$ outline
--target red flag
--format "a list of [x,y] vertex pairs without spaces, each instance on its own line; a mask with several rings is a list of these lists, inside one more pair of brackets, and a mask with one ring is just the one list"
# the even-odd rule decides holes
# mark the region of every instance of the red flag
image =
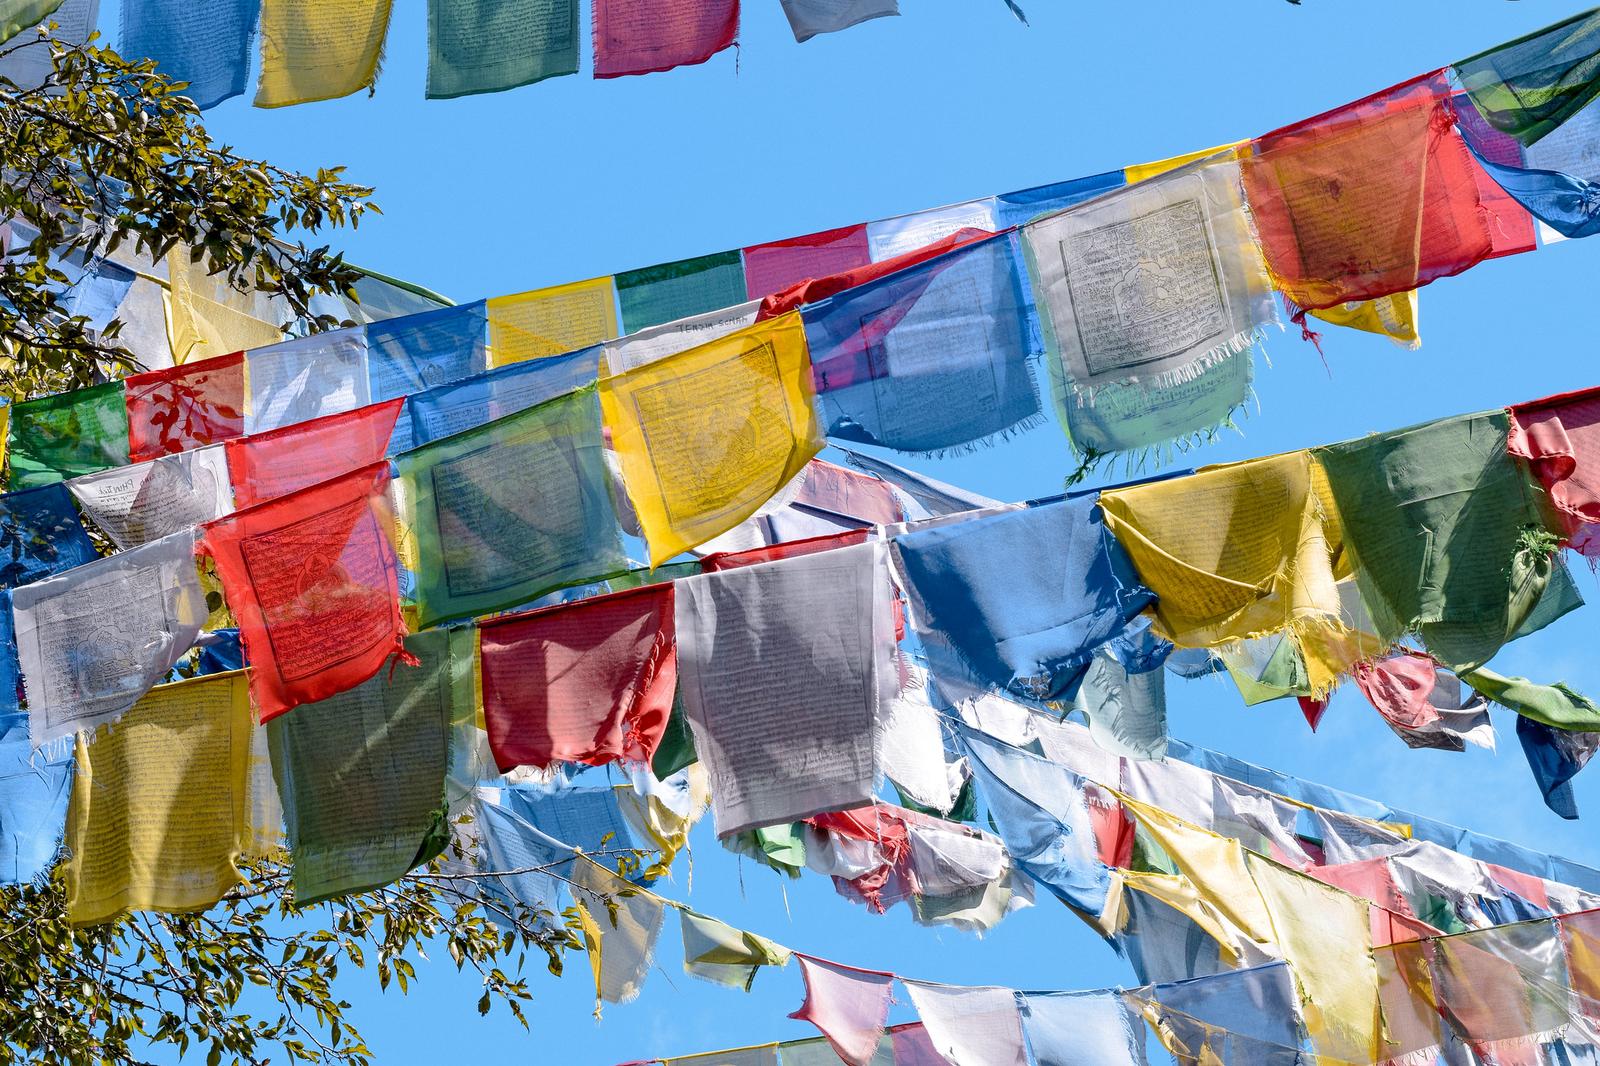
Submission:
[[244,352],[238,352],[214,358],[129,376],[124,382],[128,419],[129,460],[134,463],[236,438],[244,432]]
[[383,459],[404,401],[399,398],[351,411],[331,415],[230,441],[225,446],[236,506],[242,509],[305,488]]

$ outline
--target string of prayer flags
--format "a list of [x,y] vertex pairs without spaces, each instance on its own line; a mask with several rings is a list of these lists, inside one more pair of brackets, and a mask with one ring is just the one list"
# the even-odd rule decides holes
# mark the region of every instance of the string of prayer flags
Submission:
[[1273,284],[1303,309],[1317,309],[1404,292],[1467,269],[1493,254],[1493,240],[1477,191],[1476,163],[1452,125],[1451,91],[1446,70],[1426,74],[1343,107],[1280,129],[1253,141],[1242,159],[1244,187]]
[[527,360],[564,354],[614,338],[620,333],[614,280],[608,276],[491,299],[487,303],[491,350],[491,365],[498,367]]
[[624,375],[601,380],[600,403],[632,505],[650,548],[651,564],[657,565],[740,524],[795,477],[823,445],[816,419],[805,332],[798,314],[761,323]]
[[985,230],[970,228],[960,230],[924,246],[884,260],[867,262],[842,269],[838,272],[804,278],[761,299],[758,320],[772,318],[826,299],[943,255],[966,245],[989,239],[994,235]]
[[409,428],[397,427],[389,452],[395,455],[414,447],[470,430],[596,383],[602,349],[592,347],[565,354],[513,363],[407,396],[402,423],[409,421]]
[[10,467],[10,487],[14,490],[32,488],[127,463],[129,451],[129,423],[122,382],[114,381],[66,393],[29,400],[9,406],[8,448]]
[[695,747],[710,776],[717,836],[723,837],[753,828],[796,821],[822,812],[851,809],[872,803],[878,769],[875,742],[878,721],[894,691],[892,599],[882,544],[865,544],[813,555],[686,578],[675,583],[679,670],[685,711],[694,731]]
[[782,7],[797,43],[804,43],[816,35],[841,31],[875,18],[899,15],[898,0],[782,0]]
[[1014,233],[979,242],[840,293],[802,311],[820,400],[829,436],[906,451],[931,452],[973,444],[1005,431],[1026,427],[1040,416],[1039,396],[1031,375],[1031,361],[1040,349]]
[[584,921],[584,935],[596,983],[597,999],[618,1005],[635,999],[652,964],[654,947],[663,923],[666,908],[663,900],[651,893],[634,889],[628,882],[581,854],[574,863],[571,887]]
[[58,483],[0,495],[0,587],[9,588],[27,584],[95,560],[98,555],[81,522],[64,487]]
[[19,660],[27,693],[31,735],[36,746],[115,719],[134,706],[192,646],[207,618],[206,600],[194,562],[196,535],[192,528],[113,556],[104,557],[11,591]]
[[[746,301],[746,287],[741,252],[734,250],[628,271],[615,276],[615,286],[621,313],[622,332],[632,334],[653,326],[731,307]],[[598,0],[596,18],[600,17],[598,9],[619,0]],[[723,0],[700,6],[715,8]],[[620,0],[625,3],[636,3],[640,0]],[[683,4],[683,0],[671,0],[675,4]],[[736,8],[738,0],[730,0]]]
[[1591,10],[1453,64],[1451,68],[1482,117],[1495,129],[1516,138],[1522,145],[1531,145],[1551,133],[1600,94],[1600,12]]
[[964,987],[905,980],[904,985],[935,1050],[953,1066],[1030,1066],[1016,994],[1011,989],[996,987]]
[[753,300],[734,306],[650,327],[608,342],[603,347],[606,374],[622,374],[750,326],[757,321],[759,305]]
[[166,257],[168,285],[163,294],[169,349],[172,363],[177,366],[194,358],[204,359],[276,344],[284,340],[284,333],[273,320],[278,318],[271,301],[263,293],[238,291],[221,275],[212,275],[202,251],[179,244]]
[[884,1031],[893,997],[894,974],[853,968],[796,953],[806,990],[805,1001],[790,1017],[809,1022],[819,1030],[846,1066],[870,1066]]
[[964,230],[976,230],[995,234],[1000,228],[995,220],[995,198],[987,197],[956,204],[910,213],[867,223],[867,232],[872,262],[883,262],[928,246]]
[[394,654],[407,660],[397,583],[397,562],[390,534],[393,523],[384,494],[390,480],[386,462],[364,467],[304,490],[240,511],[207,525],[199,550],[212,557],[251,663],[251,692],[263,722],[302,704],[325,699],[373,677]]
[[99,924],[131,911],[187,912],[207,909],[242,879],[237,864],[248,833],[251,717],[247,686],[242,673],[229,673],[161,686],[145,696],[116,728],[78,737],[66,841],[69,857],[65,867],[68,920],[75,925]]
[[1076,687],[1097,648],[1106,643],[1155,598],[1134,573],[1126,553],[1103,525],[1095,497],[1086,496],[972,521],[901,534],[890,542],[893,561],[911,606],[911,618],[940,682],[969,682],[1011,690],[1039,700],[1058,699]]
[[679,908],[682,934],[685,972],[711,982],[748,991],[760,969],[765,966],[785,967],[793,955],[791,951],[764,937],[735,929],[722,922],[685,908]]
[[247,508],[308,488],[383,459],[404,401],[396,399],[350,411],[324,416],[226,442],[227,465],[236,507]]
[[747,299],[760,300],[810,279],[827,277],[867,265],[871,262],[865,224],[858,224],[743,248]]
[[48,877],[58,857],[72,784],[74,762],[71,752],[36,752],[30,741],[28,715],[12,713],[0,715],[0,826],[8,827],[0,836],[0,885],[38,884]]
[[372,403],[405,396],[484,372],[487,368],[487,306],[485,300],[371,323],[365,325],[368,390]]
[[1115,992],[1020,992],[1015,995],[1031,1061],[1038,1066],[1146,1066],[1144,1023],[1124,996]]
[[517,0],[429,0],[427,98],[446,99],[481,93],[499,92],[579,71],[577,0]]
[[360,327],[352,327],[281,342],[246,353],[246,376],[249,386],[245,431],[254,434],[359,408],[370,403],[366,331]]
[[509,904],[518,903],[534,912],[537,923],[552,923],[559,913],[562,882],[557,878],[570,871],[573,853],[571,847],[539,831],[512,806],[501,798],[509,790],[481,787],[474,791],[473,821],[479,830],[480,864],[497,875],[484,881],[484,890],[491,897]]
[[376,675],[357,686],[273,719],[267,726],[274,775],[282,801],[293,863],[293,883],[297,907],[305,907],[328,898],[387,885],[441,853],[449,840],[445,785],[451,758],[451,724],[459,706],[474,701],[471,632],[434,630],[406,638],[405,649],[419,665]]
[[244,434],[244,352],[235,353],[130,376],[123,381],[129,431],[129,460],[133,463],[217,443]]
[[1508,440],[1509,452],[1526,460],[1564,525],[1563,533],[1570,547],[1591,558],[1600,556],[1600,541],[1593,526],[1600,523],[1600,387],[1555,396],[1512,406]]
[[261,19],[261,69],[254,103],[256,107],[273,108],[347,96],[375,85],[390,21],[391,0],[263,0]]
[[184,93],[203,111],[246,92],[261,0],[223,0],[198,7],[187,0],[141,0],[122,4],[118,50],[125,56],[155,59],[159,72],[174,81],[188,83]]
[[675,67],[703,63],[718,52],[735,45],[739,28],[740,0],[595,0],[593,13],[594,78],[611,78],[665,71]]
[[1046,214],[1052,214],[1127,184],[1124,171],[1117,170],[1001,194],[996,197],[996,223],[1002,229],[1016,227]]
[[1557,535],[1548,531],[1542,492],[1525,467],[1506,452],[1510,418],[1503,410],[1456,417],[1317,449],[1313,456],[1325,473],[1364,604],[1382,640],[1391,642],[1414,630],[1435,659],[1458,671],[1486,663],[1532,616],[1549,582]]
[[1296,1066],[1304,1060],[1300,1045],[1298,998],[1289,967],[1280,961],[1211,975],[1202,978],[1158,984],[1127,993],[1128,1000],[1139,1006],[1162,1045],[1185,1062],[1246,1062],[1263,1066]]
[[492,750],[502,772],[520,765],[543,767],[564,761],[597,765],[621,759],[648,764],[666,729],[678,673],[674,649],[674,584],[648,586],[482,622],[479,631],[484,714]]
[[414,539],[419,560],[414,597],[422,626],[444,619],[486,614],[528,603],[551,591],[624,571],[628,566],[613,505],[596,389],[590,386],[472,430],[419,447],[397,460],[402,519]]
[[119,549],[126,550],[221,517],[233,510],[234,500],[225,447],[218,445],[182,452],[74,478],[64,485],[81,508]]

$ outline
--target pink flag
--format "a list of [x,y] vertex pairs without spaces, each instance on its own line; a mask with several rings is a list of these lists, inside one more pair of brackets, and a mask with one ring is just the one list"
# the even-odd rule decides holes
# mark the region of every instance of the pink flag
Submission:
[[1527,460],[1565,524],[1571,547],[1590,558],[1600,557],[1600,456],[1600,388],[1592,388],[1512,406],[1508,451]]
[[609,78],[663,71],[679,66],[703,63],[720,51],[735,44],[739,28],[740,0],[594,0],[592,16],[595,59],[594,78]]
[[795,957],[799,963],[806,986],[806,1000],[790,1017],[811,1023],[819,1029],[843,1061],[851,1066],[868,1066],[877,1051],[893,998],[892,987],[896,975],[890,973],[856,969],[797,953]]

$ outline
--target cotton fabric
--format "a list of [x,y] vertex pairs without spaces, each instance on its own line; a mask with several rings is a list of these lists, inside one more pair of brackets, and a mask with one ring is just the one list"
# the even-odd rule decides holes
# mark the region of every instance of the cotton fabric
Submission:
[[1600,94],[1600,13],[1588,11],[1451,65],[1477,110],[1493,128],[1516,138],[1521,144],[1532,145],[1545,137]]
[[240,352],[130,376],[124,382],[129,432],[129,460],[133,463],[216,443],[244,434],[244,353]]
[[557,878],[570,870],[572,851],[569,846],[541,832],[511,806],[499,801],[500,789],[478,788],[474,798],[474,822],[479,830],[481,853],[478,860],[480,871],[498,874],[484,883],[485,891],[505,903],[519,903],[534,913],[536,921],[553,922],[561,910],[562,882]]
[[674,586],[666,583],[486,621],[480,628],[483,705],[491,747],[502,772],[519,765],[545,766],[565,760],[596,765],[620,759],[649,763],[666,728],[678,674],[674,653]]
[[72,504],[66,488],[58,483],[0,495],[0,587],[13,587],[30,583],[92,561],[99,557]]
[[1025,992],[1016,994],[1031,1061],[1038,1066],[1143,1066],[1147,1062],[1144,1046],[1144,1022],[1116,992]]
[[499,0],[429,0],[429,54],[427,96],[432,99],[459,97],[478,93],[499,92],[578,71],[578,5],[576,0],[518,0],[510,4]]
[[800,280],[763,298],[760,302],[758,321],[775,317],[884,278],[899,271],[921,264],[967,245],[986,240],[994,236],[985,229],[964,228],[931,243],[883,260],[873,261],[843,269],[839,272]]
[[[52,40],[71,45],[84,43],[93,31],[98,18],[99,0],[65,0],[64,4],[49,0],[10,0],[5,6],[8,10],[0,18],[0,37],[33,30],[36,25],[45,21],[57,23],[60,28],[51,36]],[[0,74],[22,89],[41,87],[53,69],[49,46],[34,46],[8,57],[0,67]]]
[[224,447],[212,446],[73,478],[65,486],[83,509],[120,549],[130,549],[188,528],[198,526],[231,512],[235,506]]
[[505,365],[449,384],[441,385],[407,396],[402,422],[409,422],[409,429],[397,428],[389,452],[394,455],[406,450],[404,444],[415,447],[476,428],[597,382],[601,348],[591,347],[574,352]]
[[604,451],[598,397],[590,386],[478,428],[421,447],[402,456],[397,463],[402,520],[415,539],[417,556],[415,600],[421,625],[431,625],[443,619],[485,614],[533,601],[555,589],[603,578],[627,569]]
[[[653,326],[730,307],[744,302],[746,289],[741,253],[735,250],[628,271],[616,275],[615,282],[624,333],[631,334]],[[638,5],[638,0],[602,0],[596,11],[597,26],[603,9],[611,5]],[[695,18],[715,18],[721,0],[699,6],[703,9]]]
[[1571,820],[1579,816],[1571,781],[1586,766],[1600,746],[1600,733],[1559,730],[1519,714],[1516,727],[1517,737],[1547,807],[1562,817]]
[[199,7],[183,0],[153,0],[122,5],[119,50],[124,56],[156,59],[159,72],[174,80],[189,83],[185,92],[202,111],[245,92],[261,0],[224,0]]
[[1600,541],[1592,527],[1600,522],[1600,388],[1563,394],[1512,407],[1507,446],[1511,454],[1526,460],[1559,515],[1568,542],[1575,549],[1590,557],[1600,556]]
[[679,666],[684,706],[694,732],[695,746],[710,775],[717,835],[722,838],[748,829],[795,821],[818,813],[859,807],[872,801],[879,766],[874,743],[878,722],[893,692],[891,598],[882,544],[866,544],[820,554],[682,579],[675,584]]
[[366,364],[369,397],[374,403],[410,395],[487,371],[487,309],[484,300],[469,304],[369,323],[365,326]]
[[996,222],[1000,228],[1011,228],[1080,203],[1126,184],[1124,171],[1118,170],[1002,194],[996,197]]
[[[582,855],[574,864],[571,889],[578,906],[588,917],[585,936],[596,981],[597,998],[608,1003],[626,1003],[637,997],[652,963],[654,949],[664,918],[665,907],[661,899],[646,891],[634,890],[625,880]],[[608,900],[615,904],[614,913],[607,904]]]
[[870,1066],[884,1029],[893,995],[894,974],[851,968],[797,953],[796,957],[805,981],[806,995],[804,1002],[790,1017],[809,1022],[821,1031],[840,1058],[849,1066]]
[[968,228],[993,233],[1001,228],[996,221],[996,204],[992,196],[867,223],[867,231],[870,254],[873,262],[881,262],[925,247]]
[[115,719],[132,708],[192,646],[208,614],[194,559],[196,531],[187,529],[130,551],[100,559],[11,591],[19,659],[29,702],[30,733],[36,746]]
[[602,410],[631,500],[649,546],[652,566],[659,564],[738,525],[791,481],[823,444],[815,417],[805,334],[797,314],[758,324],[621,376],[606,377],[599,386]]
[[263,0],[261,23],[261,68],[254,106],[271,108],[347,96],[375,85],[389,24],[392,0]]
[[200,549],[213,558],[251,663],[251,692],[264,722],[301,704],[325,699],[367,680],[402,649],[403,628],[397,586],[397,562],[391,540],[392,519],[384,495],[389,479],[387,464],[375,464],[282,498],[237,512],[207,526]]
[[10,487],[14,490],[32,488],[117,466],[126,465],[129,460],[128,416],[122,382],[113,381],[83,389],[9,405],[8,451],[10,459]]
[[826,277],[866,265],[871,261],[865,225],[855,225],[743,248],[747,299],[759,300],[809,279]]
[[278,324],[280,312],[264,294],[236,290],[224,275],[211,275],[204,254],[179,244],[168,255],[166,261],[169,284],[163,296],[171,363],[176,365],[275,344],[285,337]]
[[1184,981],[1162,983],[1128,994],[1131,1001],[1140,1005],[1164,1047],[1193,1060],[1227,1062],[1241,1061],[1271,1066],[1296,1066],[1301,1062],[1297,996],[1290,968],[1279,961],[1268,964]]
[[620,334],[614,279],[608,276],[488,300],[487,306],[491,348],[491,365],[496,367],[571,352],[599,343]]
[[0,884],[13,885],[37,884],[49,874],[56,861],[63,834],[72,787],[74,758],[71,752],[36,752],[29,740],[28,715],[20,713],[0,714]]
[[719,921],[684,908],[679,911],[684,947],[684,970],[691,975],[719,984],[748,991],[759,969],[764,966],[785,967],[793,952],[763,937],[735,929]]
[[366,406],[370,402],[366,333],[362,327],[353,327],[282,342],[245,353],[249,388],[245,432],[255,434]]
[[797,42],[802,43],[819,34],[837,32],[871,19],[899,14],[897,0],[782,0],[783,9]]
[[961,987],[904,980],[904,985],[936,1051],[953,1066],[1029,1066],[1016,995],[1011,989],[996,987]]
[[403,403],[397,399],[230,441],[225,445],[228,469],[236,507],[246,508],[299,491],[382,460]]
[[247,832],[251,718],[245,678],[236,672],[159,687],[146,696],[116,728],[99,733],[92,741],[79,735],[66,841],[71,856],[66,866],[68,920],[75,925],[100,924],[130,911],[187,912],[207,909],[241,879],[237,864]]

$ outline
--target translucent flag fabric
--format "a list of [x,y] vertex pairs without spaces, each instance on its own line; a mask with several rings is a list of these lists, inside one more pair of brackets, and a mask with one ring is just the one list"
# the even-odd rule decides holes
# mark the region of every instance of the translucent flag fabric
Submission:
[[249,388],[245,432],[255,434],[332,414],[354,410],[369,403],[370,391],[367,367],[367,336],[362,327],[353,327],[282,342],[246,353],[246,371]]
[[27,489],[126,464],[129,451],[128,415],[122,381],[113,381],[87,388],[10,405],[8,447],[11,489]]
[[520,765],[542,767],[565,761],[596,765],[621,759],[648,764],[666,728],[677,677],[674,643],[674,585],[655,585],[485,621],[480,628],[483,707],[491,746],[502,772]]
[[233,496],[224,447],[211,446],[74,478],[65,485],[77,502],[120,549],[133,548],[184,529],[200,525],[233,511]]
[[802,311],[822,410],[829,436],[908,451],[929,452],[972,444],[1027,423],[1041,413],[1030,364],[1040,349],[1014,234],[973,244],[837,294]]
[[1125,552],[1102,523],[1095,497],[1083,497],[898,536],[891,543],[892,557],[910,603],[912,623],[922,638],[935,673],[970,677],[975,681],[1041,699],[1058,699],[1079,681],[1095,650],[1113,637],[1154,598],[1138,579]]
[[1451,65],[1476,108],[1493,128],[1516,138],[1524,145],[1532,145],[1552,132],[1600,94],[1600,13],[1588,11]]
[[1600,486],[1600,389],[1588,389],[1512,406],[1508,440],[1509,452],[1526,460],[1563,521],[1570,546],[1589,557],[1600,556]]
[[167,254],[166,262],[169,285],[163,294],[171,363],[178,364],[271,345],[283,340],[283,332],[276,323],[280,314],[265,294],[237,291],[223,275],[212,275],[203,253],[180,244]]
[[979,230],[994,233],[1000,228],[995,220],[996,208],[994,199],[989,197],[870,222],[866,226],[872,262],[880,262],[917,250],[965,229]]
[[721,338],[753,324],[757,319],[760,305],[752,301],[649,327],[603,345],[605,370],[609,374],[618,374],[641,367],[707,342]]
[[[32,31],[37,24],[47,21],[57,23],[60,28],[51,38],[66,44],[82,44],[94,30],[99,14],[99,0],[6,0],[0,25],[0,37]],[[53,69],[50,51],[48,45],[35,45],[7,57],[0,67],[0,74],[22,89],[41,87]]]
[[650,73],[705,62],[716,53],[735,44],[739,27],[739,0],[597,0],[593,9],[594,75],[598,79]]
[[414,596],[421,625],[511,608],[534,600],[555,589],[604,578],[628,568],[612,498],[595,388],[587,387],[470,431],[422,446],[397,461],[403,520],[414,539],[419,560]]
[[1493,238],[1477,191],[1476,164],[1453,124],[1447,72],[1437,71],[1254,140],[1244,156],[1242,176],[1261,247],[1276,287],[1302,308],[1317,309],[1404,292],[1467,269],[1493,253]]
[[802,43],[819,34],[841,31],[871,19],[899,14],[897,0],[782,0],[782,6],[797,42]]
[[370,323],[365,326],[366,367],[370,400],[376,402],[406,396],[481,373],[487,369],[487,303],[479,302]]
[[903,982],[935,1050],[953,1066],[1029,1066],[1016,994],[1008,988],[950,986],[908,980]]
[[48,876],[56,861],[63,834],[75,763],[71,752],[36,752],[30,741],[27,714],[10,713],[0,715],[0,885],[36,885]]
[[402,421],[409,421],[409,430],[397,429],[389,452],[399,455],[406,440],[414,447],[470,430],[597,382],[601,349],[597,346],[565,354],[508,364],[468,378],[412,394],[407,399]]
[[[808,279],[825,277],[866,265],[871,261],[865,226],[860,224],[748,247],[743,250],[747,298],[759,300]],[[843,0],[847,5],[855,0]]]
[[29,703],[30,731],[36,746],[117,718],[134,706],[192,646],[209,613],[194,561],[196,531],[186,530],[126,552],[96,560],[11,591],[19,659]]
[[397,586],[397,561],[390,537],[393,522],[384,495],[390,477],[387,464],[374,464],[280,499],[243,510],[208,525],[200,549],[212,556],[251,663],[251,692],[264,722],[301,704],[325,699],[369,679],[403,648],[404,631]]
[[1578,818],[1578,810],[1571,780],[1586,766],[1600,746],[1600,734],[1559,730],[1519,714],[1516,726],[1518,740],[1547,807],[1562,817],[1571,820]]
[[128,422],[130,462],[137,462],[220,442],[244,434],[244,353],[239,352],[127,377],[124,382]]
[[1362,599],[1380,638],[1391,641],[1414,629],[1434,658],[1457,670],[1484,664],[1531,617],[1549,581],[1554,535],[1547,532],[1541,491],[1528,470],[1507,453],[1510,416],[1502,410],[1452,418],[1318,449],[1313,453],[1326,474]]
[[[745,283],[741,253],[735,250],[633,270],[616,275],[615,282],[621,312],[622,332],[631,334],[653,326],[734,306],[745,301]],[[601,0],[601,6],[616,4],[620,0]],[[622,0],[631,4],[637,0]],[[702,6],[717,7],[717,3]]]
[[1065,209],[1126,184],[1124,171],[1118,170],[1002,194],[996,197],[996,223],[1001,228],[1020,226],[1038,217]]
[[595,976],[597,998],[608,1003],[626,1003],[637,997],[653,961],[654,947],[662,926],[666,907],[661,899],[648,892],[633,889],[628,882],[582,855],[574,862],[571,888],[576,902],[587,913],[584,934]]
[[794,478],[822,445],[814,411],[810,364],[800,316],[788,315],[759,324],[624,375],[605,378],[600,385],[601,406],[632,504],[650,547],[651,565],[657,565],[740,524]]
[[427,96],[431,99],[452,98],[479,93],[499,92],[578,71],[578,5],[576,0],[520,0],[509,4],[494,0],[429,0],[429,50]]
[[203,111],[246,91],[261,0],[231,0],[199,6],[183,0],[153,0],[122,5],[119,52],[126,57],[146,57],[156,60],[159,73],[189,85],[185,92]]
[[450,838],[446,814],[446,779],[451,759],[451,723],[460,708],[474,702],[472,634],[434,629],[405,639],[405,649],[420,665],[381,672],[353,688],[271,720],[267,727],[274,774],[282,800],[291,852],[296,905],[304,907],[322,900],[389,884],[441,852]]
[[131,911],[187,912],[208,909],[242,878],[237,865],[248,831],[251,716],[245,677],[237,672],[165,685],[150,692],[117,727],[78,741],[66,840],[70,855],[66,868],[68,919],[74,925],[99,924]]
[[404,401],[396,399],[227,442],[225,448],[235,504],[242,509],[296,492],[382,460]]
[[99,557],[73,506],[66,488],[59,483],[0,495],[0,587],[13,587],[30,583],[92,561]]
[[1163,1045],[1189,1062],[1243,1062],[1258,1066],[1297,1066],[1301,1063],[1298,998],[1289,966],[1276,962],[1183,981],[1158,984],[1128,993],[1130,1000],[1139,1004]]
[[842,1061],[850,1066],[870,1066],[884,1030],[893,996],[895,974],[851,968],[797,953],[796,957],[805,982],[806,994],[804,1002],[790,1017],[809,1022],[819,1029]]
[[685,711],[694,731],[695,746],[710,775],[717,835],[723,838],[746,829],[792,822],[822,812],[854,808],[871,803],[879,767],[874,742],[878,721],[893,693],[891,595],[882,544],[866,544],[819,554],[682,579],[675,584],[679,667]]
[[884,278],[891,274],[925,262],[967,245],[990,239],[993,235],[985,230],[966,228],[923,246],[890,258],[844,269],[840,272],[800,280],[761,299],[757,319],[762,320],[775,317]]
[[261,23],[261,66],[255,102],[256,107],[279,107],[346,96],[375,85],[389,24],[392,0],[263,0]]
[[784,967],[792,956],[792,952],[764,937],[738,930],[721,922],[685,908],[680,913],[684,950],[684,970],[691,975],[719,984],[748,991],[762,966]]
[[1119,993],[1112,992],[1020,992],[1017,999],[1031,1060],[1037,1066],[1146,1066],[1144,1022]]
[[607,276],[488,300],[487,309],[489,321],[492,365],[498,367],[531,359],[539,359],[575,351],[617,336],[620,332],[613,278]]

